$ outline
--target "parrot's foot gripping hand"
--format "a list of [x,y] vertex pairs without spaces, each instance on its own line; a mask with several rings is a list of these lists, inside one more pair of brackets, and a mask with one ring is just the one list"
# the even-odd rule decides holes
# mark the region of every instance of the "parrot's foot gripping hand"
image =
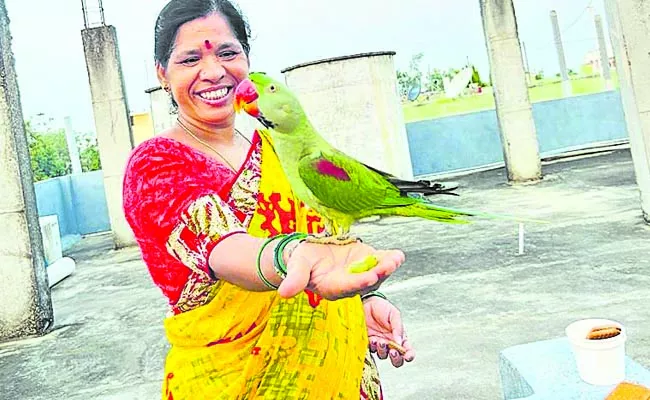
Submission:
[[328,245],[346,245],[361,242],[361,239],[347,234],[343,235],[332,235],[327,232],[315,235],[311,235],[305,240],[310,243]]
[[[361,242],[361,239],[348,234],[340,235],[332,235],[326,232],[318,235],[311,235],[306,238],[304,242],[326,245],[346,245]],[[369,271],[379,263],[378,257],[371,255],[360,261],[354,262],[347,266],[349,273],[360,273]]]

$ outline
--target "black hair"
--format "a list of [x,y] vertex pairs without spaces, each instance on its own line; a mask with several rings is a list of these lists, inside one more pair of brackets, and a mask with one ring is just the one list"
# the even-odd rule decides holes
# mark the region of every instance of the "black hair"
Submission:
[[250,51],[249,39],[250,35],[250,28],[242,13],[234,4],[227,0],[171,0],[162,10],[157,19],[155,29],[155,61],[166,69],[176,39],[177,33],[181,25],[199,18],[215,13],[222,15],[227,21],[231,29],[241,45],[247,57]]

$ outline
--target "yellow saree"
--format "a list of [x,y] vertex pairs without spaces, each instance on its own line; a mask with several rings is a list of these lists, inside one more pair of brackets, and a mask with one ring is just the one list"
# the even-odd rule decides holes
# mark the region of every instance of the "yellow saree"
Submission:
[[[362,304],[359,296],[331,302],[321,299],[312,293],[305,292],[291,299],[282,299],[274,292],[250,292],[223,281],[217,281],[209,287],[208,300],[205,304],[166,319],[164,324],[167,337],[171,345],[166,361],[163,394],[164,400],[238,399],[359,399],[364,368],[372,367],[366,359],[368,341]],[[320,227],[319,218],[314,212],[305,208],[294,196],[281,168],[272,146],[266,135],[262,131],[261,174],[254,214],[245,228],[249,234],[259,237],[268,237],[279,232],[316,232]]]

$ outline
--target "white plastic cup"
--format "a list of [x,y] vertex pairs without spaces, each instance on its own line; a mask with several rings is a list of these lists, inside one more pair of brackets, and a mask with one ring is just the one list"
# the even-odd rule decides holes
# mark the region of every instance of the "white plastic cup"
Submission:
[[[606,319],[583,319],[572,323],[566,327],[566,334],[572,347],[579,376],[586,382],[593,385],[616,385],[625,379],[625,350],[626,332],[624,326],[618,322]],[[620,334],[612,338],[596,340],[587,339],[588,334],[592,328],[612,325],[621,329]]]

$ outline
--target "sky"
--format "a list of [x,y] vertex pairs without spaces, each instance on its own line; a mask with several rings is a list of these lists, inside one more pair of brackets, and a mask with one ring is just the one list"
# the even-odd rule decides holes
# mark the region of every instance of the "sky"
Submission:
[[[489,66],[483,33],[478,0],[331,0],[318,2],[310,0],[239,0],[238,4],[251,25],[251,70],[267,72],[281,79],[281,69],[300,63],[338,56],[375,51],[396,51],[395,68],[407,70],[412,55],[423,52],[422,70],[465,66],[468,60],[478,68],[484,80],[488,80]],[[23,112],[26,119],[42,112],[63,124],[63,117],[70,116],[75,130],[81,132],[94,131],[90,93],[81,38],[83,19],[80,0],[5,0],[9,15]],[[525,45],[531,71],[543,70],[547,76],[559,72],[549,14],[551,10],[557,10],[568,67],[578,71],[586,52],[597,48],[593,14],[601,14],[607,31],[603,0],[514,0],[521,40]],[[148,112],[149,100],[144,90],[157,85],[153,63],[153,31],[156,17],[168,0],[103,0],[106,23],[116,27],[129,108],[133,112]],[[98,22],[97,0],[87,0],[91,22]]]

